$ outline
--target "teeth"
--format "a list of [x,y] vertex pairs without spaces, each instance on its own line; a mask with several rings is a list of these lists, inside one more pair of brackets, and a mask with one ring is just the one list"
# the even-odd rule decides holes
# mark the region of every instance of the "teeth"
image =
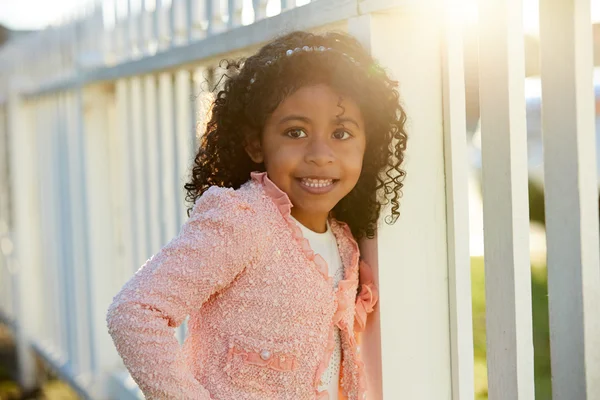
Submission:
[[306,179],[302,179],[302,184],[306,185],[305,186],[317,188],[321,187],[325,187],[329,186],[333,184],[333,180],[331,179],[324,179],[326,180],[318,179],[314,179],[304,178]]

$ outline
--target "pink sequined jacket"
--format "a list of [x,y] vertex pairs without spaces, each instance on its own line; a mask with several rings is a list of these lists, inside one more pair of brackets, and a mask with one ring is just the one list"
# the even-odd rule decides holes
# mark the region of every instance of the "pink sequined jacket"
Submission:
[[[147,398],[176,400],[199,399],[253,400],[282,399],[329,399],[327,392],[318,392],[317,387],[334,348],[334,326],[341,328],[342,352],[340,398],[351,400],[366,399],[366,378],[355,331],[364,330],[367,313],[372,311],[378,297],[370,268],[360,260],[358,247],[347,225],[332,219],[330,223],[337,240],[345,271],[337,289],[333,289],[326,262],[312,251],[308,242],[290,216],[291,204],[288,197],[263,173],[252,173],[252,179],[237,190],[212,187],[196,201],[190,217],[182,227],[179,235],[146,262],[115,296],[107,314],[108,330],[125,365]],[[174,328],[180,325],[189,314],[188,334],[182,347],[174,336]]]

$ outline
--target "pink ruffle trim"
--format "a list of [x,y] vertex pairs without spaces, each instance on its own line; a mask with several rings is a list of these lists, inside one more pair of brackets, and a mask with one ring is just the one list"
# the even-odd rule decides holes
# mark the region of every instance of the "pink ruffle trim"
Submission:
[[292,204],[287,194],[277,187],[268,177],[266,172],[252,172],[251,177],[263,185],[265,190],[279,210],[287,223],[295,240],[299,243],[302,250],[308,259],[316,265],[318,270],[327,281],[331,281],[328,272],[328,266],[325,260],[319,255],[314,253],[310,246],[309,241],[304,237],[300,228],[291,217],[291,212]]
[[361,261],[359,269],[360,276],[361,288],[356,300],[355,309],[355,330],[359,332],[364,331],[366,326],[367,314],[372,312],[378,300],[378,290],[374,283],[373,273],[371,267],[366,262]]

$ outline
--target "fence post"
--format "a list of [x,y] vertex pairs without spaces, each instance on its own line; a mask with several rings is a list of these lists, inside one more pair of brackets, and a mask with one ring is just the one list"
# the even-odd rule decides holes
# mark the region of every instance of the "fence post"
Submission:
[[598,192],[595,113],[593,81],[593,40],[589,0],[570,0],[559,2],[541,0],[540,5],[542,100],[542,119],[543,135],[549,302],[553,400],[590,400],[598,398],[600,391],[600,283]]
[[444,123],[444,151],[446,184],[449,288],[450,314],[450,330],[452,382],[452,400],[472,400],[474,396],[474,352],[473,333],[469,225],[468,173],[469,167],[468,163],[465,92],[465,75],[463,33],[462,21],[456,18],[456,11],[462,0],[445,0],[444,5],[445,24],[443,50],[443,101]]
[[[377,241],[377,263],[374,268],[379,277],[380,301],[378,308],[381,318],[382,383],[376,376],[368,376],[369,398],[378,399],[447,399],[451,397],[450,342],[446,208],[442,87],[441,13],[438,7],[416,6],[365,15],[349,20],[348,31],[370,49],[371,53],[400,83],[400,95],[408,116],[408,147],[403,168],[407,171],[401,204],[399,221],[391,226],[381,221]],[[364,337],[364,342],[372,342],[377,337]],[[362,14],[367,12],[361,8],[369,6],[365,3],[360,4]],[[362,355],[367,359],[366,352],[374,350],[365,348]],[[373,371],[372,366],[367,365],[365,369]]]
[[38,278],[42,273],[40,257],[41,237],[38,229],[40,217],[40,194],[38,189],[39,183],[36,177],[37,144],[30,124],[31,120],[27,114],[26,106],[19,92],[18,77],[9,88],[7,107],[7,133],[9,138],[11,199],[13,218],[12,236],[14,241],[14,252],[10,260],[15,278],[11,281],[16,285],[12,287],[15,324],[15,334],[18,362],[18,380],[23,389],[30,390],[37,386],[35,361],[29,342],[39,336],[43,330],[42,293],[42,281]]
[[522,25],[522,2],[518,0],[479,0],[480,47],[480,94],[482,137],[482,155],[485,265],[488,380],[490,400],[528,400],[534,398],[531,277],[529,254],[529,231],[527,147],[524,82],[525,77],[524,44]]
[[89,279],[93,284],[93,290],[89,293],[90,309],[90,326],[94,334],[90,340],[90,350],[95,356],[95,381],[91,388],[95,398],[107,398],[108,375],[116,365],[120,365],[120,360],[106,328],[106,313],[116,289],[122,282],[116,282],[119,272],[123,270],[123,266],[117,263],[113,218],[113,191],[119,191],[118,185],[111,181],[111,173],[116,159],[115,154],[110,151],[111,130],[116,128],[110,124],[115,122],[111,115],[114,105],[112,94],[106,86],[83,88],[83,117],[85,140],[83,151],[84,155],[87,204],[86,208],[89,221],[87,228],[89,255],[88,260]]

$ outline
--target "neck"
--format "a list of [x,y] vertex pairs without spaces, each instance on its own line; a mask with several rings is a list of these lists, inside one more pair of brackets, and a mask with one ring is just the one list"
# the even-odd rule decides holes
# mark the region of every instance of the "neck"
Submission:
[[328,214],[322,214],[306,213],[301,210],[292,207],[291,215],[299,222],[307,228],[313,231],[318,233],[322,233],[326,232],[327,228],[327,222]]

